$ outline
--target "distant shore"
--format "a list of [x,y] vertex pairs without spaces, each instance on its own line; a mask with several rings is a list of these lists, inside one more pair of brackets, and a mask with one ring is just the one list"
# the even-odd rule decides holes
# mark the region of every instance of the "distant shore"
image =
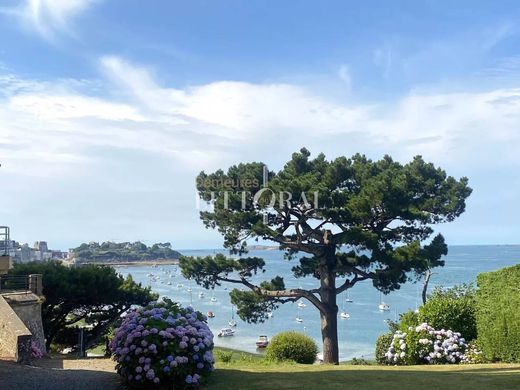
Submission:
[[156,266],[163,265],[178,265],[180,259],[161,259],[157,260],[153,260],[133,261],[114,261],[84,262],[80,263],[81,265],[92,264],[96,265],[117,266],[151,266],[158,265]]

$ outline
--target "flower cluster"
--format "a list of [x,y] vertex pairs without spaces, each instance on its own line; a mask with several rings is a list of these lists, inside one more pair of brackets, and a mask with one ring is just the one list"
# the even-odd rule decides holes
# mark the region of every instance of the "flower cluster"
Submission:
[[39,359],[43,357],[44,355],[43,353],[38,346],[34,341],[31,341],[31,357],[35,359]]
[[468,346],[460,333],[449,330],[436,330],[426,323],[424,323],[414,328],[410,327],[408,332],[404,332],[398,331],[394,334],[393,339],[385,356],[390,363],[401,365],[404,364],[441,364],[445,363],[454,364],[466,361],[465,353]]
[[120,327],[115,331],[115,335],[110,344],[110,348],[117,363],[117,372],[124,377],[129,385],[162,385],[173,386],[177,389],[198,387],[202,378],[210,373],[213,369],[214,359],[212,351],[213,347],[213,336],[206,322],[206,317],[199,312],[194,311],[191,307],[183,308],[168,300],[164,302],[155,303],[143,308],[131,310],[124,318]]

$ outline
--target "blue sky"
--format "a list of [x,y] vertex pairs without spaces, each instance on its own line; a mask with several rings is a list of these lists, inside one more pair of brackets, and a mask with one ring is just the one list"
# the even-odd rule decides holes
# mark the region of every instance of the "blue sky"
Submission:
[[519,243],[520,181],[518,177],[520,136],[520,4],[516,1],[393,1],[324,1],[156,1],[152,3],[135,0],[4,0],[0,4],[0,178],[2,183],[0,224],[11,225],[14,238],[23,241],[48,240],[52,246],[66,248],[88,240],[117,240],[170,241],[178,248],[218,247],[222,242],[216,233],[204,230],[195,210],[194,176],[202,169],[212,170],[243,161],[260,160],[277,170],[292,152],[305,145],[315,153],[323,151],[331,158],[360,152],[376,159],[387,153],[404,162],[419,153],[457,177],[467,175],[474,190],[465,215],[454,223],[437,227],[452,244]]

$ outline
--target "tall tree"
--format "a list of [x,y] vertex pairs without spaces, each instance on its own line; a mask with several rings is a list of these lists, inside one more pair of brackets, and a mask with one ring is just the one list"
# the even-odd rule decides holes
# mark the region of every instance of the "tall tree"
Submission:
[[70,342],[70,346],[74,346],[77,339],[77,331],[74,327],[81,321],[90,326],[85,330],[86,344],[87,348],[100,342],[109,329],[120,317],[127,310],[133,305],[146,305],[151,301],[157,299],[157,295],[151,292],[149,287],[144,287],[134,282],[130,276],[125,279],[111,267],[91,265],[69,268],[56,261],[49,262],[36,262],[16,265],[8,273],[17,275],[42,274],[43,292],[45,299],[42,305],[42,318],[47,350],[56,339],[64,343]]
[[[387,156],[376,162],[358,154],[350,158],[340,157],[328,162],[322,153],[312,160],[308,150],[302,149],[278,172],[269,172],[268,184],[263,186],[264,163],[246,163],[230,167],[227,172],[219,170],[211,174],[201,172],[197,178],[197,187],[200,197],[213,206],[199,214],[206,227],[216,229],[224,236],[224,246],[233,254],[240,254],[239,258],[229,258],[219,255],[202,258],[181,258],[180,264],[183,274],[209,289],[226,282],[244,285],[248,290],[234,289],[230,294],[239,316],[243,319],[252,322],[265,321],[268,312],[287,302],[306,299],[319,310],[325,363],[339,363],[337,326],[337,295],[365,280],[371,280],[375,288],[385,293],[397,289],[408,280],[415,279],[433,267],[445,265],[441,257],[447,253],[447,246],[441,234],[437,235],[427,244],[434,232],[431,225],[455,220],[465,209],[465,200],[471,193],[466,177],[457,180],[418,156],[404,166]],[[299,263],[292,268],[294,278],[312,277],[318,280],[315,289],[286,288],[283,277],[279,276],[259,284],[251,283],[252,275],[264,271],[265,260],[255,257],[245,257],[249,239],[261,239],[276,242],[288,259],[297,259]]]

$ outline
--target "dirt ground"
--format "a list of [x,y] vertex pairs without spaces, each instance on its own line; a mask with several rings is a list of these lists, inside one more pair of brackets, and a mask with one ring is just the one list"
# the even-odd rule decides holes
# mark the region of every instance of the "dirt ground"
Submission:
[[105,390],[109,390],[124,389],[120,382],[120,377],[116,374],[114,361],[103,358],[75,359],[53,359],[45,358],[36,362],[30,366],[22,365],[12,362],[0,361],[0,390]]

